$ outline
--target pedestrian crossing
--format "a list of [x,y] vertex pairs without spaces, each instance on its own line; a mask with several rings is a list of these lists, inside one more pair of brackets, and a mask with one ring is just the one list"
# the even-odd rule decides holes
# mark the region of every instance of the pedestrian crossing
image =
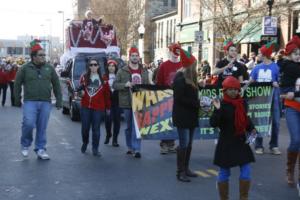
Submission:
[[207,169],[205,170],[199,170],[195,171],[196,174],[201,177],[206,178],[214,177],[218,175],[218,171],[217,171],[213,169]]

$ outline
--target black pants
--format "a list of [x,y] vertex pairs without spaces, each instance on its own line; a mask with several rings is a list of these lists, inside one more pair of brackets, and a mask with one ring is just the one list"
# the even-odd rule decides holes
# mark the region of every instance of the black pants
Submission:
[[10,80],[9,85],[11,96],[11,105],[14,106],[15,99],[14,94],[14,83],[15,82],[11,81]]
[[2,92],[2,106],[4,106],[6,101],[6,97],[7,89],[8,85],[6,84],[0,84],[0,96]]

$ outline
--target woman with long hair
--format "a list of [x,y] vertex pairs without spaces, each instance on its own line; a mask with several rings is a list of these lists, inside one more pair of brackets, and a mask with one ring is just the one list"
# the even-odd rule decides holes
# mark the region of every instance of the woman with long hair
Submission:
[[[106,113],[105,120],[106,134],[106,138],[104,144],[108,144],[111,137],[112,136],[113,137],[112,142],[112,146],[117,147],[119,147],[118,141],[118,137],[120,129],[121,114],[121,110],[119,107],[119,102],[118,91],[116,90],[112,87],[114,81],[115,81],[117,70],[118,72],[118,64],[115,60],[111,59],[107,61],[107,65],[108,81],[110,89],[111,105],[111,109],[110,113]],[[111,130],[113,124],[113,135]]]
[[200,106],[198,95],[198,85],[196,67],[196,61],[195,57],[184,50],[180,49],[180,54],[182,65],[183,67],[177,72],[173,82],[174,100],[172,117],[173,121],[173,125],[177,128],[179,140],[179,145],[177,148],[177,180],[184,182],[190,182],[190,179],[187,177],[197,177],[197,175],[189,169],[189,164],[192,148],[192,144],[195,128],[198,127],[198,114]]
[[90,128],[92,125],[92,151],[94,156],[100,156],[99,150],[100,130],[100,123],[104,118],[105,112],[109,113],[111,104],[110,97],[110,91],[108,82],[106,77],[101,74],[98,60],[94,58],[90,58],[87,63],[87,72],[81,77],[80,81],[80,85],[77,91],[83,90],[83,95],[81,101],[81,117],[82,127],[81,131],[82,135],[82,143],[81,152],[85,154],[89,140],[89,134]]
[[[287,152],[287,181],[288,185],[292,187],[295,185],[294,176],[294,170],[298,157],[299,159],[300,143],[300,103],[299,99],[300,95],[300,67],[299,63],[300,57],[300,39],[298,36],[294,36],[288,43],[285,48],[286,59],[281,63],[281,75],[280,86],[282,95],[281,95],[284,99],[285,113],[287,126],[290,134],[290,143]],[[300,176],[299,174],[297,187],[300,195]],[[300,168],[300,158],[299,160],[299,170]]]

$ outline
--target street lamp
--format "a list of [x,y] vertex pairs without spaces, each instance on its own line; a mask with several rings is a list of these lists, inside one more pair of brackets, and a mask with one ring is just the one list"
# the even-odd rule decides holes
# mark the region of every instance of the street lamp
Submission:
[[143,24],[139,24],[141,25],[138,27],[139,39],[139,43],[138,41],[139,47],[139,49],[142,61],[144,61],[144,53],[143,55],[144,50],[144,46],[143,42],[144,44],[143,36],[144,38],[145,28]]
[[62,14],[62,23],[63,33],[62,38],[63,42],[62,40],[63,48],[63,53],[64,51],[65,47],[65,43],[64,39],[65,41],[64,37],[65,33],[64,24],[65,19],[64,21],[64,11],[58,11],[59,14]]
[[267,3],[267,4],[269,8],[269,16],[272,16],[272,7],[274,3],[274,0],[268,0]]

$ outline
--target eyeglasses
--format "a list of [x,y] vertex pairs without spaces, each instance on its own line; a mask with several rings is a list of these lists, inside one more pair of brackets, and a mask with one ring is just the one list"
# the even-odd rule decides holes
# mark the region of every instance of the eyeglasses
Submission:
[[91,67],[94,67],[92,66],[96,67],[99,65],[96,63],[92,63],[88,65]]
[[45,54],[37,54],[37,56],[41,57],[45,57],[47,55]]

